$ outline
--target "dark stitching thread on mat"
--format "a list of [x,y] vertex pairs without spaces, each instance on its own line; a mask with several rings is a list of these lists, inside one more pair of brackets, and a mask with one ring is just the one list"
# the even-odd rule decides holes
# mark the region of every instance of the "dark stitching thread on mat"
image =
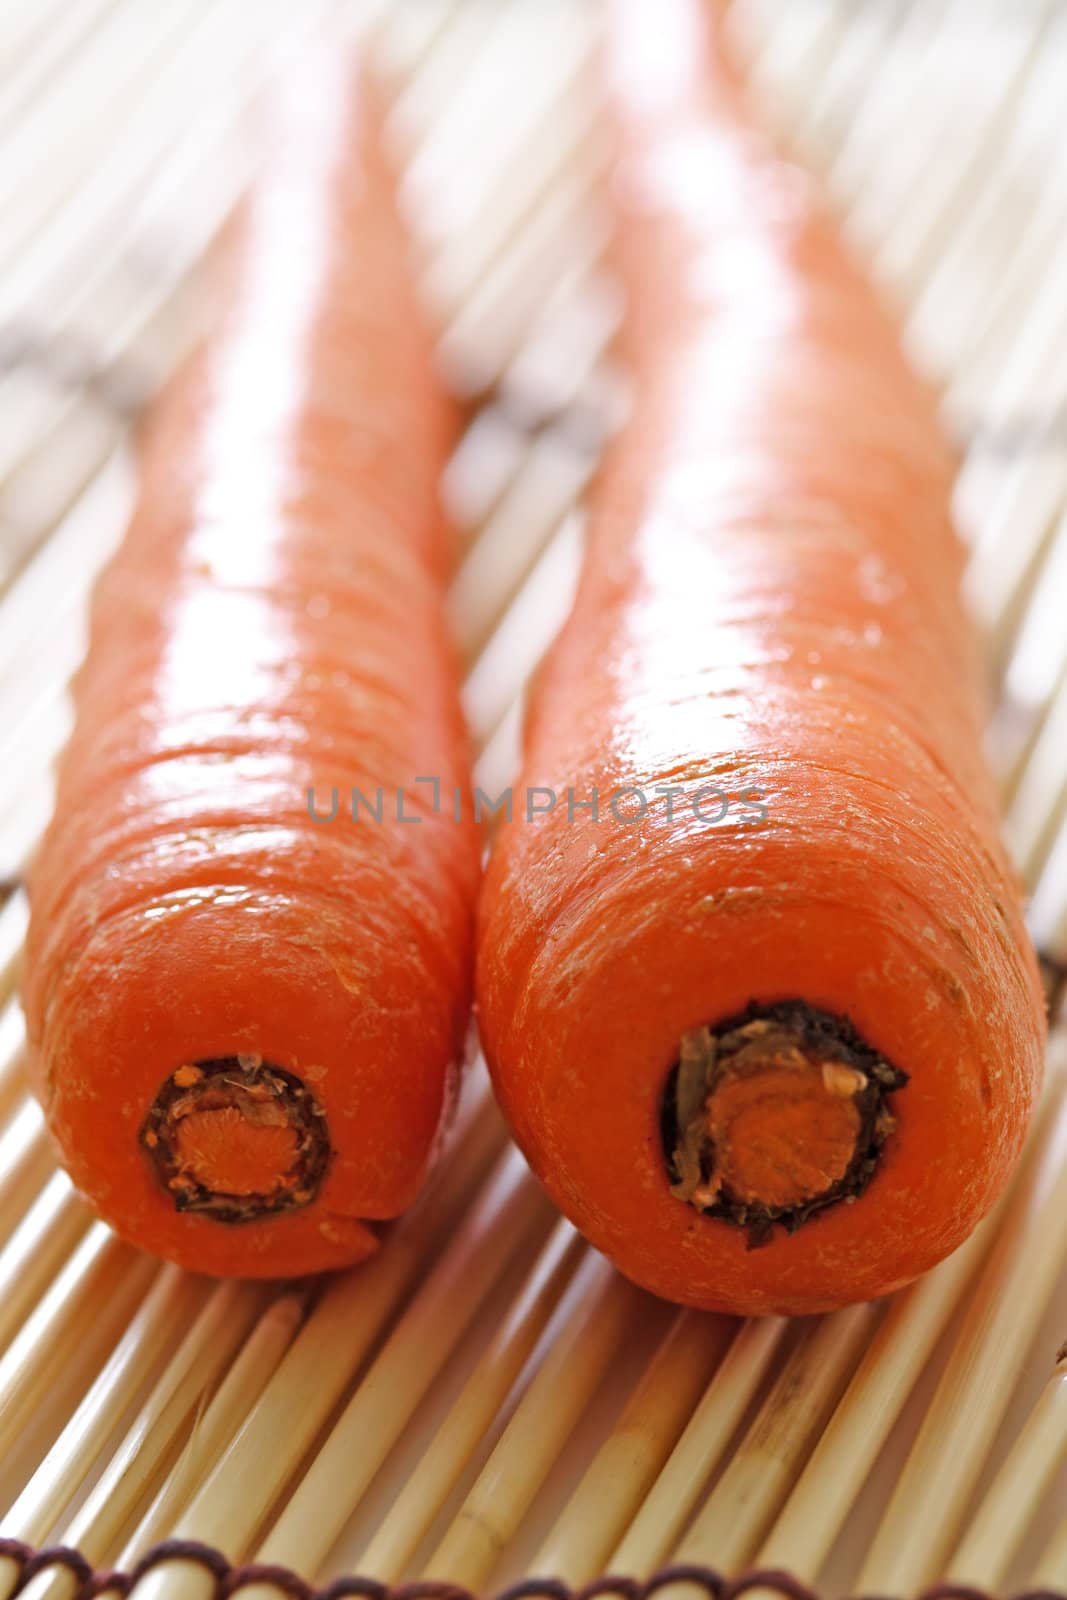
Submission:
[[814,1590],[782,1569],[765,1569],[746,1573],[727,1583],[723,1591],[722,1600],[733,1600],[753,1590],[770,1589],[792,1600],[818,1600]]
[[646,1581],[641,1590],[642,1600],[647,1600],[673,1585],[687,1583],[704,1588],[712,1600],[719,1600],[725,1587],[725,1581],[719,1573],[702,1565],[692,1564],[676,1564],[659,1570]]
[[944,1583],[933,1587],[925,1591],[923,1600],[988,1600],[986,1594],[981,1590],[973,1586],[962,1584]]
[[[113,1593],[127,1596],[150,1570],[165,1563],[185,1561],[200,1565],[214,1581],[214,1600],[234,1600],[247,1585],[266,1584],[294,1600],[434,1600],[480,1600],[469,1589],[446,1581],[421,1581],[392,1586],[370,1577],[342,1576],[318,1589],[286,1567],[262,1564],[231,1564],[217,1548],[195,1540],[171,1539],[156,1544],[126,1573],[104,1569],[96,1572],[78,1550],[60,1544],[36,1551],[19,1539],[0,1536],[0,1557],[12,1560],[21,1568],[13,1594],[20,1594],[37,1574],[51,1567],[65,1567],[77,1582],[76,1600],[96,1600],[97,1596]],[[730,1581],[701,1564],[681,1564],[663,1568],[644,1581],[608,1573],[574,1590],[560,1579],[527,1577],[496,1593],[492,1600],[609,1600],[614,1595],[623,1600],[669,1600],[669,1588],[686,1583],[703,1589],[710,1600],[737,1600],[753,1591],[770,1590],[786,1600],[819,1600],[818,1593],[800,1579],[781,1569],[750,1570]],[[989,1592],[966,1585],[945,1583],[926,1588],[915,1600],[994,1600]],[[1036,1588],[1016,1593],[1013,1600],[1067,1600],[1067,1592]]]
[[574,1593],[572,1600],[597,1600],[606,1596],[621,1596],[625,1600],[639,1600],[643,1592],[643,1585],[636,1580],[611,1574],[607,1574],[588,1583]]
[[571,1600],[571,1593],[567,1585],[559,1580],[527,1578],[518,1581],[499,1593],[495,1600]]
[[354,1576],[337,1578],[319,1592],[318,1600],[347,1600],[347,1597],[362,1597],[362,1600],[388,1600],[389,1586],[375,1579]]
[[54,1567],[65,1567],[76,1580],[79,1592],[91,1579],[93,1569],[87,1559],[76,1549],[63,1545],[47,1546],[29,1556],[22,1568],[15,1593],[20,1592],[41,1572]]
[[6,1537],[0,1537],[0,1558],[5,1558],[13,1561],[19,1566],[20,1572],[32,1555],[32,1548],[22,1540]]
[[296,1600],[313,1600],[315,1588],[287,1567],[274,1564],[248,1564],[232,1568],[220,1587],[221,1600],[227,1600],[243,1587],[263,1583],[279,1590]]
[[127,1595],[132,1585],[131,1575],[115,1570],[105,1569],[92,1574],[79,1592],[79,1600],[93,1600],[100,1594],[117,1592],[122,1595]]
[[135,1564],[130,1575],[131,1586],[137,1583],[149,1570],[165,1562],[183,1560],[196,1563],[207,1569],[219,1588],[233,1570],[228,1560],[215,1548],[199,1541],[183,1539],[168,1539],[154,1545]]
[[427,1580],[406,1583],[390,1591],[391,1600],[471,1600],[469,1593],[465,1588],[443,1580]]

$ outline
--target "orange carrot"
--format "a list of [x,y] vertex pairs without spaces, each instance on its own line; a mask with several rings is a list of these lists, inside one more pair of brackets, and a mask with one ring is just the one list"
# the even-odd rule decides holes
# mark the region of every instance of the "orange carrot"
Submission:
[[25,997],[33,1077],[61,1156],[76,1184],[124,1237],[181,1264],[218,1275],[290,1275],[349,1264],[376,1249],[376,1224],[409,1206],[425,1177],[466,1035],[479,844],[475,828],[414,780],[433,777],[447,798],[470,781],[456,669],[443,615],[450,546],[437,503],[437,484],[455,427],[435,380],[370,89],[348,62],[319,60],[284,93],[276,149],[224,255],[217,326],[164,398],[146,433],[138,507],[122,547],[94,591],[89,654],[76,683],[76,727],[60,770],[55,816],[34,865]]
[[483,889],[477,975],[479,1017],[496,1087],[523,1150],[561,1209],[633,1280],[675,1301],[738,1313],[815,1312],[894,1290],[962,1242],[1003,1188],[1020,1149],[1040,1077],[1044,1023],[1040,987],[981,752],[982,697],[974,645],[958,595],[962,556],[948,517],[953,467],[931,397],[907,368],[886,312],[842,248],[809,179],[780,157],[754,125],[708,0],[612,0],[605,81],[617,156],[612,178],[634,406],[593,493],[586,560],[572,616],[537,677],[526,733],[523,791],[546,791],[501,829]]

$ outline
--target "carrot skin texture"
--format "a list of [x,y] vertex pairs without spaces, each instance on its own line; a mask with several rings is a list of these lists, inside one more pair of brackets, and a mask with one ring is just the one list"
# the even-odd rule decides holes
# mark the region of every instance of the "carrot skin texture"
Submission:
[[[122,546],[94,589],[88,655],[75,683],[76,727],[61,764],[55,815],[31,871],[32,914],[24,986],[32,1076],[64,1165],[103,1217],[132,1242],[196,1270],[227,1276],[286,1276],[350,1265],[378,1247],[374,1221],[393,1217],[412,1203],[427,1173],[462,1059],[469,1009],[479,839],[473,821],[436,813],[417,776],[437,777],[446,796],[469,787],[469,754],[443,600],[451,553],[436,488],[456,430],[453,410],[436,381],[380,133],[380,109],[357,63],[316,58],[295,72],[282,97],[271,158],[219,262],[217,317],[206,342],[163,396],[144,432],[138,505]],[[313,1203],[236,1225],[177,1209],[138,1141],[147,1111],[165,1079],[184,1063],[256,1054],[305,1082],[325,1113],[333,1154]],[[383,821],[348,811],[353,786],[373,805],[383,788]],[[396,822],[396,790],[417,822]]]
[[[617,154],[612,179],[634,407],[593,488],[585,563],[573,612],[540,671],[528,713],[521,787],[546,786],[561,797],[549,815],[501,827],[482,889],[476,997],[482,1036],[499,1097],[530,1163],[562,1210],[628,1276],[669,1300],[732,1313],[813,1313],[886,1293],[920,1275],[964,1240],[1004,1188],[1020,1149],[1041,1077],[1045,1011],[1016,879],[1000,843],[996,799],[982,756],[983,691],[973,638],[958,595],[962,556],[948,514],[953,470],[932,397],[907,367],[887,313],[843,249],[809,179],[777,154],[754,125],[713,8],[698,0],[611,0],[604,77]],[[795,999],[849,1018],[868,1043],[911,1076],[891,1107],[898,1121],[867,1191],[750,1251],[743,1231],[671,1197],[660,1132],[660,1099],[684,1034],[762,1003]],[[733,798],[721,823],[700,821],[686,798],[707,785]],[[644,820],[620,823],[604,798],[631,785],[649,799]],[[581,802],[598,790],[601,816],[566,809],[567,789]],[[744,792],[759,794],[767,820],[745,823]]]

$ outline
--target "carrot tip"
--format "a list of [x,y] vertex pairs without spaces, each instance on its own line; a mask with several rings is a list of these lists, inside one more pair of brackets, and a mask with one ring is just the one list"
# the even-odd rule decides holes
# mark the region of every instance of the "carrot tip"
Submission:
[[305,1084],[294,1075],[252,1054],[181,1064],[162,1085],[142,1125],[140,1139],[156,1177],[170,1195],[177,1211],[199,1212],[223,1223],[239,1223],[306,1206],[316,1197],[329,1161],[330,1146],[325,1114]]
[[748,1229],[750,1247],[768,1242],[777,1223],[791,1233],[832,1204],[854,1200],[870,1183],[887,1138],[896,1125],[885,1097],[906,1084],[908,1076],[873,1050],[846,1019],[794,1000],[763,1007],[753,1004],[742,1016],[686,1033],[666,1087],[662,1109],[663,1144],[673,1194],[702,1213]]

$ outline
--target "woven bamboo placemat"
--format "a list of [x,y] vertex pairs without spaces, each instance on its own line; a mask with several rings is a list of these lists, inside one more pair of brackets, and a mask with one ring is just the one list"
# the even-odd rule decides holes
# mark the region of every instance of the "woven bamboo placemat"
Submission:
[[[462,544],[453,598],[484,788],[509,781],[523,682],[566,611],[580,544],[580,498],[617,405],[609,348],[620,305],[598,264],[608,225],[595,195],[602,158],[589,70],[596,0],[257,0],[41,0],[0,10],[0,1340],[0,1597],[51,1600],[129,1589],[152,1600],[205,1600],[236,1587],[366,1593],[417,1580],[496,1593],[534,1573],[534,1592],[560,1596],[615,1571],[632,1598],[665,1563],[682,1564],[670,1588],[718,1596],[769,1583],[740,1574],[787,1568],[778,1590],[910,1595],[942,1580],[1002,1592],[1067,1589],[1067,1367],[1056,1356],[1067,1328],[1067,1057],[1055,1027],[1044,1109],[1015,1188],[963,1251],[893,1301],[802,1323],[737,1323],[660,1306],[622,1282],[552,1214],[507,1141],[480,1074],[471,1076],[454,1156],[373,1264],[333,1281],[273,1287],[213,1283],[143,1259],[94,1222],[52,1163],[21,1072],[22,1025],[15,994],[25,909],[19,878],[51,804],[50,764],[69,727],[63,687],[81,652],[87,585],[120,536],[131,493],[130,424],[196,332],[197,267],[254,163],[256,103],[308,30],[364,33],[392,92],[391,132],[447,371],[470,403],[470,423],[444,486]],[[768,111],[795,149],[824,173],[848,231],[899,305],[916,358],[943,385],[945,417],[961,448],[957,514],[971,551],[967,585],[1000,693],[991,739],[1012,845],[1032,891],[1031,923],[1057,996],[1067,952],[1067,410],[1060,355],[1067,328],[1067,161],[1060,123],[1067,68],[1067,7],[1044,0],[734,0],[733,25]],[[293,1570],[300,1579],[233,1568],[249,1561]]]

